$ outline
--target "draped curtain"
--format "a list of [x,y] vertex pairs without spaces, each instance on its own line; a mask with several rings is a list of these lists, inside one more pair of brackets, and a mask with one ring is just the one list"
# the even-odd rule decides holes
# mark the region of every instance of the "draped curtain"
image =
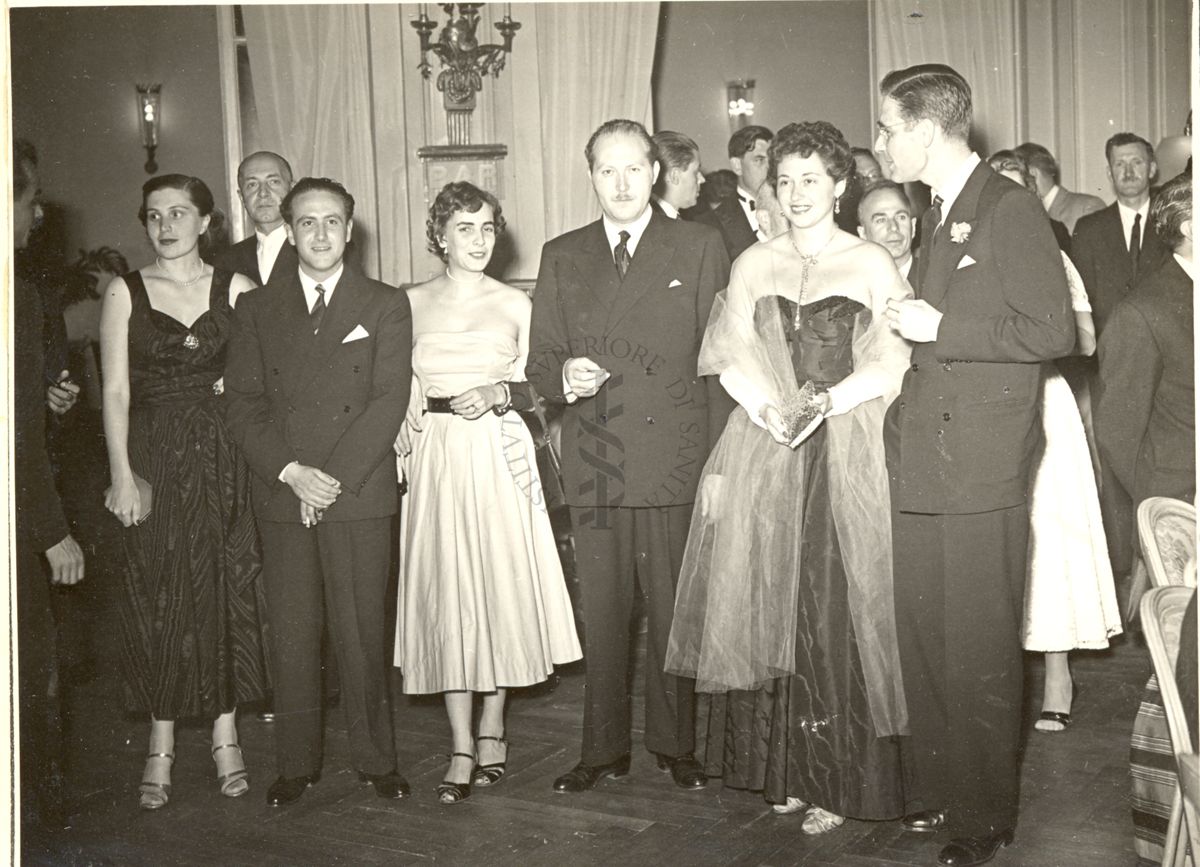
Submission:
[[588,222],[599,216],[599,209],[587,178],[583,150],[591,133],[604,121],[618,117],[641,121],[652,132],[652,95],[651,80],[659,18],[659,2],[638,3],[594,3],[540,4],[536,6],[537,49],[544,170],[544,190],[547,239]]
[[1104,142],[1117,131],[1134,131],[1154,144],[1164,136],[1179,134],[1189,105],[1190,5],[1184,0],[871,0],[869,7],[875,82],[890,70],[920,63],[947,63],[963,73],[972,86],[975,112],[972,144],[982,156],[1029,140],[1045,145],[1059,159],[1064,187],[1113,199],[1111,186],[1105,173]]
[[318,6],[246,5],[242,6],[262,148],[279,152],[290,161],[297,179],[308,175],[330,177],[342,182],[355,198],[354,242],[365,271],[375,277],[380,273],[377,233],[387,229],[379,224],[376,187],[376,167],[372,126],[370,66],[363,61],[368,57],[367,6],[331,4]]
[[881,2],[872,4],[873,20],[874,59],[879,79],[890,70],[921,63],[945,63],[960,72],[971,85],[974,108],[972,144],[985,159],[992,151],[1016,145],[1024,140],[1023,122],[1018,106],[1022,60],[1020,53],[1018,0],[920,0],[916,3]]

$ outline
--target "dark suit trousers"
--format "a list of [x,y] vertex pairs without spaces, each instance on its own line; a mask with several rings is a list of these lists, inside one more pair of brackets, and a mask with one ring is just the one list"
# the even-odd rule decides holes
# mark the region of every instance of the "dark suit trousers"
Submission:
[[47,568],[41,555],[18,541],[17,552],[17,587],[20,736],[20,782],[22,826],[28,832],[30,825],[61,819],[61,782],[59,778],[63,750],[61,704],[57,694],[59,687],[57,659],[56,629],[51,610],[51,588]]
[[321,657],[322,624],[327,610],[329,635],[335,652],[341,681],[341,703],[348,729],[352,760],[357,769],[374,775],[391,772],[396,764],[390,705],[388,642],[385,637],[385,591],[389,576],[392,517],[319,524],[313,529],[290,523],[260,521],[274,680],[274,709],[278,773],[286,777],[310,775],[320,771],[322,734]]
[[1022,506],[969,515],[932,515],[893,512],[894,576],[898,642],[912,737],[905,738],[906,811],[946,808],[955,835],[978,836],[1015,826],[1018,806],[1018,748],[1021,720],[1023,661],[1021,638],[1028,538],[1028,509]]
[[673,616],[676,585],[691,518],[691,504],[658,508],[570,509],[585,630],[584,651],[586,674],[582,762],[595,765],[608,763],[631,751],[631,631],[636,585],[646,598],[647,632],[645,683],[645,747],[652,752],[668,756],[691,754],[694,743],[694,680],[665,674],[665,656]]

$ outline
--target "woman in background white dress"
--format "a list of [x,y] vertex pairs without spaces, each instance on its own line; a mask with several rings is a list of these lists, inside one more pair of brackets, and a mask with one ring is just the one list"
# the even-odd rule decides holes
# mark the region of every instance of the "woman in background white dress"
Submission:
[[[444,274],[408,290],[413,312],[413,388],[406,421],[397,441],[400,467],[409,489],[401,504],[400,570],[395,665],[403,671],[405,694],[444,692],[453,738],[452,764],[437,792],[442,803],[454,804],[470,796],[471,787],[499,783],[508,758],[504,724],[505,690],[545,681],[557,665],[580,659],[581,650],[536,465],[533,441],[515,409],[531,408],[534,396],[523,380],[531,306],[528,296],[483,274],[504,224],[496,198],[468,183],[455,182],[442,189],[431,208],[427,228],[430,249],[448,263]],[[474,693],[483,693],[477,748],[472,728]]]
[[[1044,445],[1035,470],[1030,497],[1030,534],[1023,647],[1027,650],[1045,653],[1046,669],[1042,711],[1034,727],[1043,732],[1062,732],[1070,723],[1074,689],[1067,653],[1073,649],[1106,649],[1110,637],[1121,632],[1120,616],[1101,517],[1093,462],[1079,407],[1069,384],[1053,364],[1044,366],[1041,407]],[[1082,280],[1065,253],[1063,258],[1076,319],[1079,355],[1091,355],[1097,347],[1091,309]],[[1035,186],[1025,160],[1011,151],[999,151],[988,160],[992,168],[1034,192]]]

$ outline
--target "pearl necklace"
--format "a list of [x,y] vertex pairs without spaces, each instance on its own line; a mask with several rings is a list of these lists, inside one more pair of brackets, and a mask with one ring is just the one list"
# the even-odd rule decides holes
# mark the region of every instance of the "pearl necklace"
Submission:
[[448,266],[445,271],[446,276],[453,281],[463,284],[473,284],[481,282],[485,275],[483,271],[479,272],[474,280],[468,280],[457,277],[452,274]]
[[205,266],[202,261],[199,273],[193,279],[186,281],[181,281],[170,274],[165,267],[160,257],[156,257],[156,263],[165,278],[185,288],[192,286],[200,280],[205,274]]
[[793,248],[801,260],[802,268],[800,289],[793,322],[793,331],[799,331],[801,322],[801,311],[806,302],[806,298],[810,269],[817,264],[818,258],[825,250],[839,231],[835,228],[827,240],[813,254],[805,254],[799,248],[791,231],[788,232],[789,240]]

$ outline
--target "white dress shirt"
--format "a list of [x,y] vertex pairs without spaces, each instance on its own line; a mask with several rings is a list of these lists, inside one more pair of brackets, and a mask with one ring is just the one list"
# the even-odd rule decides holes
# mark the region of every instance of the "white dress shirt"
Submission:
[[1134,222],[1136,215],[1141,214],[1139,242],[1139,250],[1144,247],[1144,239],[1149,209],[1149,198],[1137,209],[1132,209],[1118,201],[1118,210],[1122,225],[1122,232],[1127,252]]
[[664,199],[656,196],[654,200],[658,206],[666,217],[670,219],[680,219],[680,213],[676,207]]
[[1191,280],[1195,281],[1194,265],[1193,261],[1180,256],[1178,253],[1173,254],[1175,259],[1180,266]]
[[898,266],[898,270],[902,278],[907,281],[914,261],[911,251],[904,262]]
[[1050,210],[1052,204],[1061,188],[1058,184],[1054,184],[1042,199],[1043,205],[1046,211]]
[[281,249],[287,241],[286,227],[282,224],[268,234],[264,234],[256,229],[256,248],[259,273],[264,281],[269,280],[275,262]]
[[942,224],[949,215],[954,203],[972,174],[981,161],[977,153],[972,151],[950,177],[944,189],[936,189],[932,191],[935,196],[940,196],[942,200],[941,210]]
[[760,227],[755,213],[756,207],[755,200],[740,187],[737,190],[738,201],[749,224],[759,241],[765,241],[769,239],[763,232]]

